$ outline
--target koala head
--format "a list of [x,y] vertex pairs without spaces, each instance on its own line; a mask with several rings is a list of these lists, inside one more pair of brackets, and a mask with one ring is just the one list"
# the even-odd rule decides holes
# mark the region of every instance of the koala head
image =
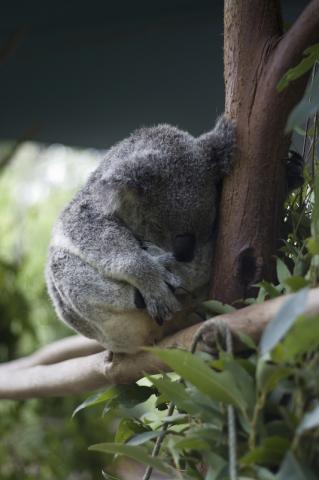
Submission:
[[169,125],[164,125],[136,131],[130,138],[123,141],[111,149],[106,159],[101,165],[99,178],[101,195],[108,206],[116,214],[139,236],[150,241],[154,240],[169,248],[176,237],[180,237],[181,243],[193,237],[200,243],[207,242],[211,233],[217,206],[217,185],[229,168],[233,139],[230,143],[230,135],[221,136],[219,123],[213,131],[196,138],[187,133]]

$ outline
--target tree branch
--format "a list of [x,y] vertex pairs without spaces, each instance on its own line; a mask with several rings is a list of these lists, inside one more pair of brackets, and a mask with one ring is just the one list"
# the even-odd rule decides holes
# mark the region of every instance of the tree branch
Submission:
[[319,0],[312,0],[307,6],[281,40],[276,47],[272,61],[274,67],[277,71],[272,70],[271,74],[275,76],[277,82],[279,81],[287,70],[299,63],[302,58],[302,54],[307,47],[318,42],[319,16]]
[[[72,358],[50,365],[37,365],[15,370],[4,364],[0,371],[0,399],[26,399],[36,397],[61,396],[78,394],[114,384],[132,383],[142,377],[145,373],[152,374],[167,370],[167,366],[149,352],[142,352],[133,356],[123,356],[111,362],[106,361],[106,351],[76,358]],[[252,337],[253,341],[258,342],[265,327],[272,319],[285,302],[289,296],[283,296],[275,299],[247,307],[228,314],[220,315],[219,319],[224,321],[234,333],[241,332]],[[186,328],[164,339],[158,345],[164,348],[170,348],[177,347],[187,349],[191,346],[194,335],[203,323]],[[315,288],[309,292],[305,313],[306,315],[319,314],[319,288]],[[73,349],[74,355],[78,350],[83,354],[86,347],[90,353],[101,347],[85,339],[81,349],[79,337],[75,337],[74,345],[78,344],[79,350]],[[234,346],[236,351],[240,351],[245,348],[237,339]],[[47,352],[54,348],[54,344],[46,348]],[[212,352],[215,345],[210,345]],[[46,356],[46,362],[50,359]],[[70,353],[72,349],[66,350]]]
[[292,109],[302,96],[307,80],[306,74],[280,93],[276,89],[278,82],[286,71],[297,63],[306,47],[319,41],[319,0],[312,0],[288,32],[283,35],[279,0],[245,0],[239,1],[225,0],[224,31],[224,53],[226,100],[226,113],[237,123],[237,152],[233,173],[224,181],[220,209],[218,230],[215,248],[215,260],[212,267],[212,287],[211,297],[227,303],[252,295],[250,287],[262,279],[273,280],[275,271],[274,253],[277,247],[282,221],[282,210],[286,188],[286,159],[291,138],[284,133],[287,119]]
[[72,336],[56,341],[40,349],[36,352],[28,356],[2,364],[0,364],[0,372],[4,369],[7,371],[18,370],[39,365],[47,365],[56,363],[73,358],[86,356],[103,351],[105,348],[95,341],[79,335],[72,335]]

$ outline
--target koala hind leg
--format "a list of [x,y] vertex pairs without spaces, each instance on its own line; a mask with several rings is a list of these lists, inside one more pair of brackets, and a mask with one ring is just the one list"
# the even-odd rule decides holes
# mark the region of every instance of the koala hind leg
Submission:
[[[100,272],[90,265],[82,261],[79,257],[67,252],[56,252],[52,256],[50,274],[53,278],[56,292],[51,290],[56,304],[56,308],[61,318],[73,328],[83,334],[95,339],[109,350],[116,353],[135,353],[141,346],[151,344],[162,336],[162,330],[154,321],[143,307],[143,298],[133,286],[125,282],[121,282],[106,276],[102,276]],[[58,300],[55,292],[59,293]]]

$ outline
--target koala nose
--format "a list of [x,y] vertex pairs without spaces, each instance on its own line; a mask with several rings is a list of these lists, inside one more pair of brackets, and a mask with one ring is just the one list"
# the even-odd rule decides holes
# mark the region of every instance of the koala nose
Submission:
[[193,260],[195,251],[195,246],[196,242],[195,235],[191,233],[185,233],[176,235],[173,241],[173,252],[175,257],[177,261],[185,262],[189,262]]

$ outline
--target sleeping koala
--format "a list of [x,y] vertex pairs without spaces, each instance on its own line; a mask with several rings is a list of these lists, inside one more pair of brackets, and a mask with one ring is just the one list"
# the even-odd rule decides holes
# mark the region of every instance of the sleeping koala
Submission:
[[96,340],[109,350],[116,353],[135,353],[141,346],[154,343],[167,333],[184,325],[174,325],[171,318],[188,307],[190,295],[194,300],[204,295],[208,285],[212,256],[212,237],[218,197],[218,185],[221,179],[230,169],[234,144],[234,125],[223,115],[212,131],[195,138],[188,133],[166,124],[150,128],[142,128],[110,149],[105,158],[83,187],[63,210],[54,228],[46,270],[48,290],[60,318],[81,334]]

